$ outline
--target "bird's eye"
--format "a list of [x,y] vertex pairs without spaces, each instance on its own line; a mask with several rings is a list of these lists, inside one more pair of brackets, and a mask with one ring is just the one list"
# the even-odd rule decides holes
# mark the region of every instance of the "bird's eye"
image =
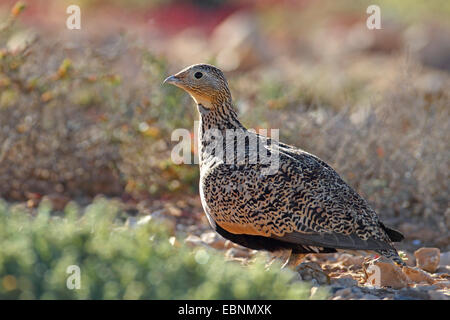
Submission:
[[195,78],[199,79],[204,75],[200,72],[196,72],[194,75]]

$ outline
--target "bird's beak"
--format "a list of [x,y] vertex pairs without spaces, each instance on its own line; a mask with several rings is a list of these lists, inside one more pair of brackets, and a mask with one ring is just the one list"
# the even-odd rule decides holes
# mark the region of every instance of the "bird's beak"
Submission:
[[163,84],[167,84],[165,83],[176,85],[180,83],[181,82],[179,78],[174,75],[172,75],[168,77],[163,81]]

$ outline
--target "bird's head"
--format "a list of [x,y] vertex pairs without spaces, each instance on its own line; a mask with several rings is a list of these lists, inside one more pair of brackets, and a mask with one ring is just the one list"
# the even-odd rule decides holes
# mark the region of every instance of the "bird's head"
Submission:
[[216,105],[226,102],[231,102],[231,96],[226,79],[222,71],[214,66],[206,64],[197,64],[188,67],[175,74],[165,79],[163,83],[169,83],[181,88],[190,94],[196,103],[201,105],[206,108],[211,109]]

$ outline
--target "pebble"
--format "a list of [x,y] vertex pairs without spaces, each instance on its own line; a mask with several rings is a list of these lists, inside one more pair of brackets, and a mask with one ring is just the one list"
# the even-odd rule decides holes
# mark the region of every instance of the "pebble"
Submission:
[[414,256],[416,257],[416,262],[418,267],[426,271],[433,273],[438,269],[440,262],[440,250],[437,248],[420,248],[414,252]]
[[362,300],[379,300],[382,299],[374,295],[369,294],[365,294],[364,296],[363,294]]
[[430,291],[428,292],[430,299],[435,300],[450,300],[450,296],[447,295],[441,292],[437,291]]
[[411,267],[415,267],[416,265],[416,261],[415,257],[412,253],[408,252],[404,252],[406,256],[406,258],[408,259],[404,260],[407,265]]
[[327,274],[324,273],[321,267],[318,263],[314,262],[303,262],[295,268],[295,271],[300,275],[302,279],[306,281],[310,281],[314,278],[316,280],[318,284],[328,284],[330,283],[330,279]]
[[391,261],[382,257],[371,261],[367,264],[364,264],[364,271],[366,275],[365,279],[367,284],[377,287],[390,287],[396,289],[406,288],[410,281],[408,277],[404,274],[400,268]]
[[355,256],[348,254],[342,254],[339,260],[342,264],[344,266],[350,267],[353,266],[359,267],[363,264],[364,260],[364,257],[360,256]]
[[423,282],[431,284],[433,284],[435,281],[431,276],[424,271],[416,267],[403,267],[402,270],[405,275],[412,281],[416,283],[420,283]]
[[249,258],[250,254],[249,250],[236,248],[231,248],[226,251],[225,255],[228,259],[239,258]]
[[226,240],[215,232],[211,231],[212,232],[206,232],[201,235],[201,240],[206,244],[216,249],[224,249]]
[[412,288],[405,288],[400,290],[394,295],[394,299],[407,300],[424,300],[429,299],[429,297],[428,292],[427,292],[420,290],[416,290]]
[[311,287],[310,293],[310,297],[313,298],[313,297],[317,292],[319,289],[319,287],[318,286],[315,286]]
[[200,237],[193,235],[188,235],[184,240],[186,244],[193,246],[199,246],[204,245],[204,244]]
[[341,277],[343,278],[333,279],[331,281],[333,285],[333,286],[337,286],[346,287],[357,286],[358,284],[358,283],[355,279],[348,277]]

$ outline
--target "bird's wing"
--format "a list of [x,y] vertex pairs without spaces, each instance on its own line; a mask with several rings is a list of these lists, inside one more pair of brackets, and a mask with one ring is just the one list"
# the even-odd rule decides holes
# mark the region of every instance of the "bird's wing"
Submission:
[[283,144],[266,146],[270,152],[279,154],[279,168],[274,175],[261,175],[261,167],[257,165],[228,166],[224,164],[216,167],[203,177],[204,195],[214,222],[230,233],[254,235],[269,237],[287,242],[320,247],[372,250],[379,249],[391,249],[391,241],[381,226],[377,215],[362,197],[346,184],[332,168],[317,157],[298,149]]
[[281,236],[272,235],[271,238],[295,244],[300,244],[310,246],[331,248],[361,250],[371,250],[392,249],[392,246],[387,242],[370,237],[365,240],[361,239],[355,234],[346,235],[331,231],[326,233],[322,233],[312,232],[313,233],[296,232],[286,233],[285,235]]
[[333,168],[319,158],[300,149],[281,143],[268,146],[269,150],[278,152],[285,163],[296,165],[302,178],[310,181],[311,191],[309,195],[306,191],[305,196],[309,197],[309,226],[300,225],[292,232],[286,233],[282,236],[272,235],[273,238],[293,243],[300,243],[315,246],[352,249],[362,249],[371,250],[392,248],[391,242],[385,230],[376,213],[361,196],[343,181]]

